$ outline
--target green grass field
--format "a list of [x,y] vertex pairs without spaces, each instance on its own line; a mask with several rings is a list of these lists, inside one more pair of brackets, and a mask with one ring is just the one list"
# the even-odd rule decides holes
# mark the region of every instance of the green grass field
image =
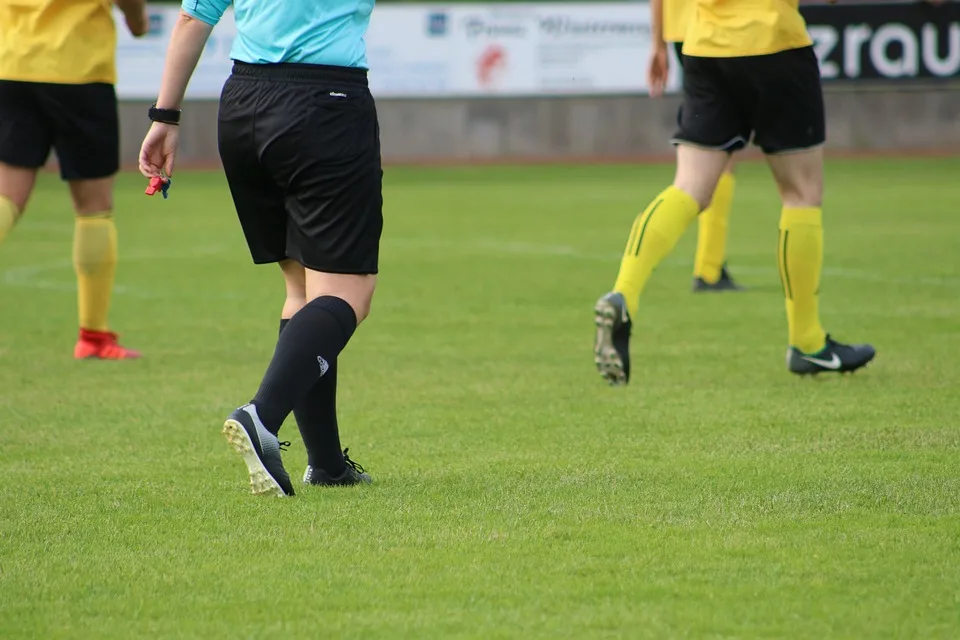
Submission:
[[[840,340],[873,342],[880,355],[856,376],[797,380],[784,370],[785,321],[775,256],[779,207],[768,171],[759,163],[741,166],[730,240],[730,266],[750,292],[706,297],[689,294],[694,230],[655,275],[635,327],[633,383],[627,388],[607,388],[593,369],[592,304],[611,285],[633,216],[672,176],[670,166],[430,169],[388,168],[380,286],[371,316],[341,358],[340,398],[343,442],[376,480],[360,489],[304,488],[293,500],[250,497],[245,468],[219,434],[225,414],[251,397],[274,347],[282,289],[277,269],[251,265],[221,174],[181,172],[168,201],[142,196],[145,180],[124,175],[117,189],[121,260],[112,324],[145,359],[124,363],[72,361],[76,309],[70,255],[72,224],[66,192],[53,176],[44,176],[26,217],[0,252],[0,638],[16,638],[955,638],[960,636],[960,431],[960,160],[834,161],[828,167],[823,318]],[[295,442],[284,460],[295,479],[302,474],[305,456],[292,417],[280,434]]]

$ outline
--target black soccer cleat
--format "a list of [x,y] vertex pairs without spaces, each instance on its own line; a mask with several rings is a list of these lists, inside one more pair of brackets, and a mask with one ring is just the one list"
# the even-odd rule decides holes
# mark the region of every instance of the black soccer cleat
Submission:
[[596,331],[594,350],[594,361],[600,375],[612,385],[624,385],[629,381],[630,369],[629,343],[632,327],[632,322],[623,295],[613,291],[599,299],[594,307]]
[[242,457],[248,468],[250,478],[251,492],[255,495],[294,496],[294,491],[289,476],[284,468],[281,457],[281,449],[289,446],[290,442],[281,442],[263,426],[258,416],[254,405],[247,404],[232,412],[225,422],[223,428],[223,433],[229,443]]
[[868,344],[846,345],[835,341],[827,334],[825,347],[815,354],[805,354],[794,347],[789,347],[786,355],[787,365],[790,372],[800,375],[813,375],[823,372],[831,372],[846,373],[855,371],[867,365],[875,356],[876,352],[873,346]]
[[332,477],[322,469],[308,465],[304,473],[303,482],[305,484],[320,486],[346,486],[358,484],[368,484],[372,483],[372,479],[370,475],[366,473],[362,466],[349,458],[348,453],[348,449],[344,449],[343,454],[344,460],[347,466],[344,472],[336,477]]
[[709,283],[699,276],[693,279],[692,292],[713,292],[736,291],[743,291],[747,288],[735,282],[724,264],[721,270],[719,279],[713,283]]

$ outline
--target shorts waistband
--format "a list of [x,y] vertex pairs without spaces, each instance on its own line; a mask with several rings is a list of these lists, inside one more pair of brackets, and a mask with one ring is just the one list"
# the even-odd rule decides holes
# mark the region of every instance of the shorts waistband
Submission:
[[252,64],[239,61],[234,61],[232,73],[237,76],[275,80],[285,80],[305,82],[340,82],[368,87],[367,69],[360,68],[313,64],[289,63]]

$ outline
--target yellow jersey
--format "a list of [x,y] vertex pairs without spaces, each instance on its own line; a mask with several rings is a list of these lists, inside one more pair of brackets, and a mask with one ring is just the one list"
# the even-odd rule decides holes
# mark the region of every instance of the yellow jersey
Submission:
[[0,79],[8,80],[64,84],[109,83],[116,84],[116,30],[110,0],[0,0]]
[[[786,50],[800,48],[813,45],[804,20],[799,11],[799,0],[695,0],[696,6],[684,38],[683,54],[704,57],[740,57],[771,54]],[[663,0],[667,4],[673,0]]]
[[662,18],[663,38],[665,42],[683,42],[689,25],[695,13],[696,0],[663,0],[662,9]]

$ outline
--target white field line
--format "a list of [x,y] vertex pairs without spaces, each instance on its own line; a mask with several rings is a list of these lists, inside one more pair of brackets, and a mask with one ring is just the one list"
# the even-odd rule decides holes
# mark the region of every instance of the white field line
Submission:
[[[475,255],[514,255],[609,263],[612,275],[622,255],[617,252],[591,252],[565,245],[548,245],[489,238],[476,238],[462,243],[437,239],[433,240],[418,238],[389,237],[384,239],[383,248],[388,254],[391,250],[416,252],[431,249],[458,255],[469,253]],[[66,259],[53,262],[35,264],[9,268],[0,272],[0,286],[71,292],[77,289],[72,280],[72,262]],[[923,276],[907,277],[862,270],[833,267],[824,267],[824,277],[897,285],[960,289],[960,277]],[[131,262],[188,260],[226,253],[225,245],[192,248],[176,252],[144,252],[120,255],[120,264]],[[131,287],[119,285],[115,288],[115,294],[137,298],[175,298],[192,297],[188,291],[158,287]],[[776,276],[776,267],[756,267],[733,265],[735,273]],[[663,262],[662,268],[691,269],[692,258],[674,257]],[[243,299],[249,296],[241,291],[204,292],[198,295],[223,299]]]

